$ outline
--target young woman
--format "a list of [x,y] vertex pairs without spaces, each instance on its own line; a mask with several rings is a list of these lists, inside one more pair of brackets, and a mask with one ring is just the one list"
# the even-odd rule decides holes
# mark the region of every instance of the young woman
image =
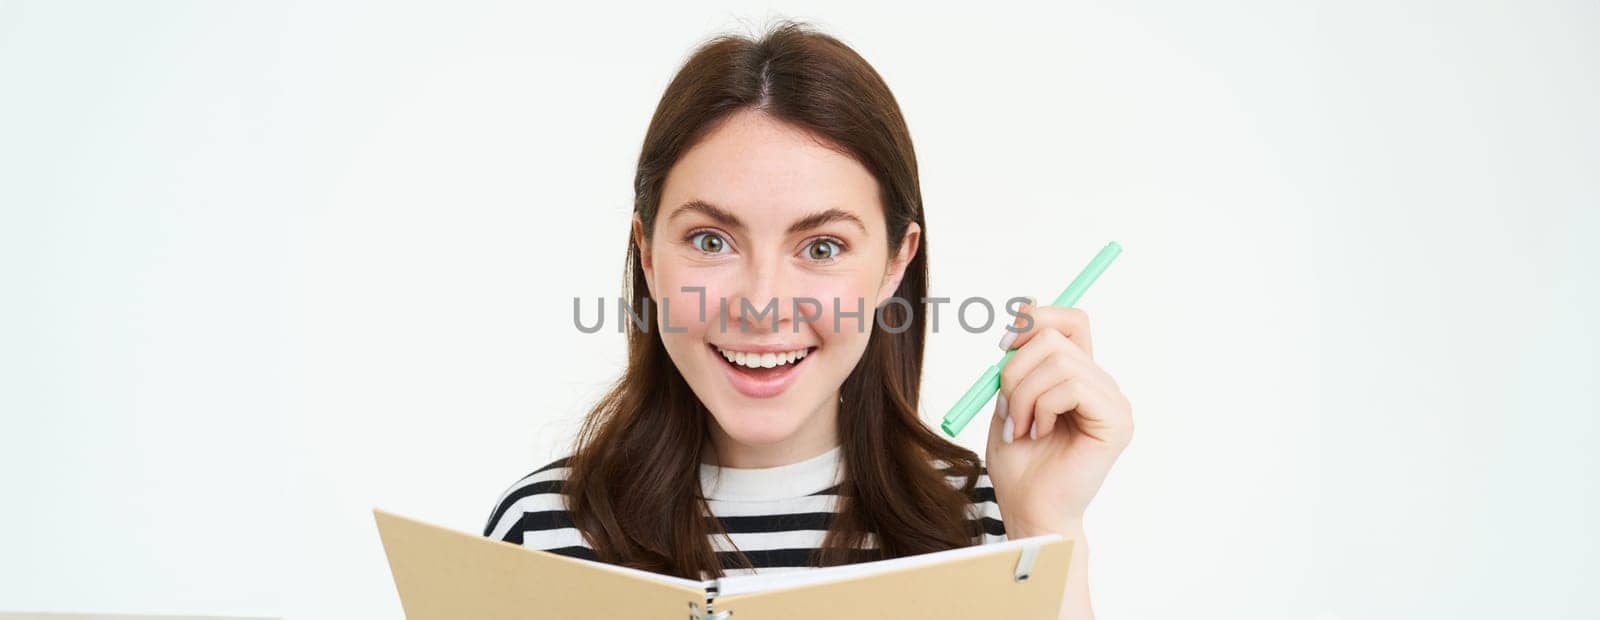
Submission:
[[999,348],[1020,348],[1005,368],[984,459],[932,432],[918,416],[928,274],[926,229],[914,150],[898,104],[881,78],[853,49],[803,24],[784,21],[757,40],[729,35],[710,40],[690,57],[663,94],[644,140],[635,182],[636,199],[627,252],[628,297],[639,322],[627,320],[628,366],[611,391],[590,411],[569,454],[520,479],[499,498],[484,535],[558,553],[696,579],[884,559],[1052,532],[1077,539],[1062,617],[1089,617],[1082,515],[1132,433],[1131,407],[1114,380],[1093,361],[1087,317],[1081,310],[1023,305]]

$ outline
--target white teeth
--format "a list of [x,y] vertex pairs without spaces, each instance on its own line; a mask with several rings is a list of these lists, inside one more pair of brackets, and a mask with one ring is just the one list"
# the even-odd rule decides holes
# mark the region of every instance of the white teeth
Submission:
[[778,353],[763,353],[734,351],[718,348],[723,357],[733,364],[753,368],[771,368],[793,363],[805,357],[807,350],[803,349]]

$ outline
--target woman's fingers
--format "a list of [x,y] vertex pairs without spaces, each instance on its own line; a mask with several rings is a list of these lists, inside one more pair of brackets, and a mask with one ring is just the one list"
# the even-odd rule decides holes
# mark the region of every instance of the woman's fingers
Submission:
[[[998,344],[999,348],[1005,352],[1017,346],[1015,342],[1021,332],[1032,328],[1034,322],[1030,309],[1035,305],[1035,299],[1030,296],[1026,297],[1009,299],[1005,305],[1006,311],[1017,316],[1008,327],[1002,329],[1002,336]],[[1014,302],[1018,302],[1017,309],[1011,310]]]
[[1043,333],[1030,338],[1030,342],[1013,353],[1002,369],[1000,394],[1009,394],[1015,386],[1045,358],[1058,351],[1067,355],[1070,359],[1063,361],[1076,370],[1077,376],[1093,377],[1097,381],[1102,382],[1114,390],[1121,391],[1114,379],[1102,368],[1088,357],[1087,353],[1081,350],[1076,343],[1055,330],[1048,330]]
[[1065,366],[1047,363],[1042,365],[1022,381],[1012,400],[1028,404],[1012,404],[1013,437],[1029,436],[1032,440],[1047,437],[1059,426],[1066,432],[1075,431],[1107,444],[1123,445],[1131,434],[1131,419],[1123,420],[1118,403],[1093,381],[1073,378]]
[[[1054,385],[1040,395],[1036,402],[1035,427],[1036,431],[1035,438],[1048,436],[1056,424],[1058,418],[1078,407],[1081,401],[1079,393],[1085,384],[1080,381],[1069,380]],[[1063,418],[1062,423],[1067,423]]]
[[1073,421],[1075,429],[1084,435],[1120,449],[1130,441],[1132,432],[1132,420],[1126,405],[1120,403],[1098,386],[1089,383],[1069,382],[1069,385],[1076,384],[1072,389],[1072,394],[1076,401],[1073,408],[1076,412]]
[[1116,430],[1117,421],[1109,418],[1107,412],[1115,412],[1117,404],[1108,394],[1121,392],[1108,374],[1087,358],[1074,342],[1057,332],[1050,330],[1039,334],[1014,353],[1001,371],[1000,398],[1003,420],[1008,417],[1012,430],[1003,437],[1010,439],[1047,436],[1061,420],[1057,417],[1075,410],[1082,419],[1073,427],[1092,431],[1091,436],[1108,441],[1122,434]]
[[[1007,350],[1024,346],[1030,340],[1045,331],[1056,331],[1068,337],[1092,360],[1093,355],[1089,321],[1087,313],[1079,308],[1050,306],[1038,307],[1032,304],[1024,304],[1018,309],[1019,316],[1006,331],[1007,336],[1002,336],[1002,348]],[[1031,318],[1032,325],[1026,331],[1016,332],[1011,331],[1026,323],[1024,314]],[[1010,333],[1015,333],[1015,338],[1008,337]]]
[[1014,428],[1013,439],[1032,434],[1037,414],[1051,414],[1038,408],[1035,403],[1041,395],[1056,385],[1069,379],[1071,375],[1071,366],[1061,350],[1065,340],[1064,336],[1046,334],[1016,352],[1002,370],[1001,391],[1007,394],[1007,404]]
[[997,440],[1003,443],[1009,443],[1010,435],[1008,435],[1012,430],[1011,422],[1007,416],[1005,410],[1006,404],[1003,395],[996,399],[996,404],[990,424],[990,433],[989,444],[991,448]]
[[[1078,340],[1071,339],[1055,329],[1045,329],[1045,333],[1052,336],[1045,336],[1075,358],[1078,368],[1083,368],[1083,372],[1087,372],[1117,392],[1122,389],[1115,379],[1103,368],[1094,362],[1093,358],[1078,344]],[[1022,352],[1020,347],[1018,351],[1011,356],[1011,360],[1006,362],[1005,369],[1010,369]],[[1036,332],[1030,330],[1027,334],[1029,345],[1040,337]],[[1030,361],[1024,361],[1019,368],[1024,370],[1032,368]],[[1084,331],[1082,337],[1088,337],[1088,332]],[[1058,343],[1055,336],[1062,336]],[[1027,343],[1021,346],[1027,349]]]
[[[1060,341],[1065,341],[1065,337],[1057,333],[1033,339],[1030,344],[1015,351],[1001,369],[999,394],[1006,400],[1006,412],[1008,416],[1018,411],[1031,411],[1031,407],[1023,407],[1015,400],[1018,396],[1017,390],[1024,380],[1047,358],[1059,347]],[[1016,420],[1015,423],[1025,435],[1029,427],[1023,424],[1032,420]]]

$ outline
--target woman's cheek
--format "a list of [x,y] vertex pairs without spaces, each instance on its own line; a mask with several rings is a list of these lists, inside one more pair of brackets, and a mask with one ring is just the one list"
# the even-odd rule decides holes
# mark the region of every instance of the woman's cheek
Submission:
[[657,307],[652,309],[663,340],[698,338],[704,331],[703,327],[704,321],[700,320],[701,310],[701,297],[691,285],[673,283],[664,287],[658,292]]
[[[686,334],[702,334],[705,330],[701,328],[708,320],[715,322],[716,301],[721,292],[715,280],[688,273],[663,270],[658,271],[657,308],[653,309],[662,325],[664,336],[687,329]],[[671,332],[665,331],[670,326]]]
[[[705,288],[704,297],[705,309],[703,330],[707,340],[716,342],[737,341],[739,332],[738,313],[740,300],[732,295],[732,287],[718,282],[699,282],[699,285]],[[727,335],[733,333],[733,338]],[[699,319],[698,313],[695,318]]]
[[812,323],[812,328],[823,340],[842,341],[847,342],[855,338],[865,338],[871,325],[873,308],[872,300],[853,287],[843,286],[823,287],[814,293],[814,297],[819,301],[820,309]]

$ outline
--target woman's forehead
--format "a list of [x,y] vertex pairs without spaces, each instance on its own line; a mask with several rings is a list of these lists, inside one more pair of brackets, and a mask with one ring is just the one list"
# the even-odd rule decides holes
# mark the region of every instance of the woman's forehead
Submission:
[[698,199],[737,215],[753,227],[787,225],[791,219],[823,209],[837,208],[849,211],[868,222],[872,216],[882,220],[876,179],[854,159],[819,143],[809,135],[761,114],[743,113],[725,122],[679,159],[668,175],[662,194],[662,214],[666,214],[683,203]]

